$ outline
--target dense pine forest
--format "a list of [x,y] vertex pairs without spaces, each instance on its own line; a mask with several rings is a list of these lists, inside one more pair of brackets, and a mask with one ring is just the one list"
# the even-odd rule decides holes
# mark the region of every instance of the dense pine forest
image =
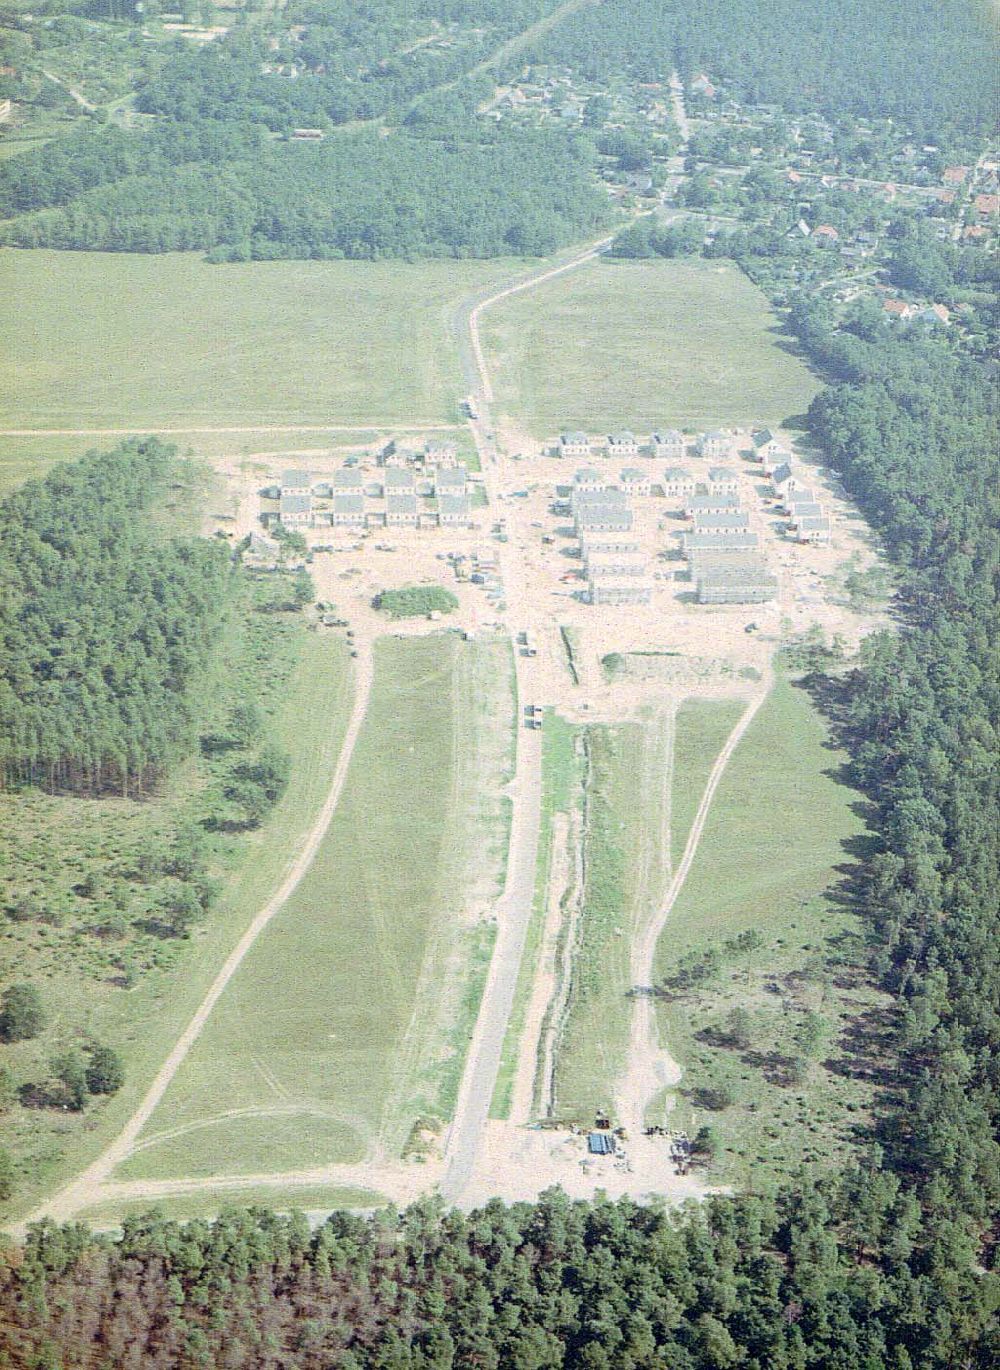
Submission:
[[223,617],[231,559],[225,548],[202,539],[162,538],[146,515],[177,472],[172,451],[154,440],[132,440],[113,453],[91,455],[11,494],[0,505],[0,572],[3,578],[3,609],[0,618],[5,674],[0,697],[0,768],[6,783],[27,782],[80,793],[131,793],[148,787],[171,761],[194,745],[191,699]]

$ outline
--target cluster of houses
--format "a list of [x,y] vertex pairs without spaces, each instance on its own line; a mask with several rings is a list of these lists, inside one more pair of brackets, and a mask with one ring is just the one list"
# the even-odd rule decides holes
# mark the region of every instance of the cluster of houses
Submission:
[[769,573],[758,547],[758,535],[749,528],[749,514],[741,507],[738,476],[727,467],[712,466],[707,473],[707,481],[697,485],[680,469],[670,472],[672,488],[684,498],[683,513],[691,522],[691,530],[683,535],[682,546],[691,579],[695,584],[698,603],[705,604],[740,604],[765,602],[777,597],[777,579]]
[[722,429],[702,433],[691,439],[678,430],[665,429],[641,438],[627,430],[610,433],[599,439],[581,431],[562,432],[553,450],[553,455],[573,459],[586,459],[602,455],[619,460],[635,459],[641,456],[671,460],[680,460],[692,453],[711,460],[723,459],[731,455],[733,442],[732,435]]
[[764,429],[754,433],[752,437],[754,455],[769,478],[774,495],[779,499],[781,509],[788,517],[788,530],[798,542],[815,545],[829,544],[831,538],[831,522],[828,514],[814,492],[796,471],[791,454],[781,446],[769,430]]
[[285,470],[277,492],[278,508],[272,517],[288,530],[328,527],[360,531],[371,528],[391,527],[402,528],[468,527],[471,522],[471,504],[466,467],[457,464],[426,466],[417,472],[406,465],[383,465],[373,472],[345,464],[328,479],[313,481],[308,471]]
[[634,531],[634,517],[630,502],[631,494],[650,492],[649,477],[640,471],[624,470],[621,485],[611,485],[593,468],[582,468],[576,472],[571,493],[570,506],[587,580],[589,602],[595,605],[630,605],[651,603],[652,583]]

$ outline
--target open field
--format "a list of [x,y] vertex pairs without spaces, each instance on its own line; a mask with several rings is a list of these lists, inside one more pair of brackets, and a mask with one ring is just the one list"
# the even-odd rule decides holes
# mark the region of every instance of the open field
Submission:
[[76,437],[20,437],[0,436],[0,496],[26,481],[44,476],[51,467],[59,462],[76,460],[92,449],[107,450],[115,444],[117,439]]
[[672,772],[670,822],[670,855],[674,866],[680,860],[713,764],[745,706],[738,700],[720,700],[692,697],[681,702],[676,714]]
[[775,424],[807,407],[820,385],[802,362],[780,345],[777,319],[763,296],[732,263],[696,260],[625,262],[599,258],[530,292],[504,300],[484,316],[484,342],[493,368],[497,410],[541,440],[568,426],[600,433],[618,427],[646,431],[661,425],[700,428],[758,420]]
[[[221,893],[204,926],[193,931],[194,948],[163,943],[158,966],[145,972],[131,990],[116,988],[109,978],[95,979],[79,956],[95,957],[98,950],[86,952],[86,939],[69,959],[59,945],[74,929],[9,923],[2,946],[15,955],[22,975],[39,981],[52,1020],[46,1036],[8,1049],[8,1058],[20,1077],[32,1079],[46,1053],[69,1046],[81,1027],[117,1047],[126,1062],[126,1082],[117,1096],[91,1105],[85,1114],[52,1116],[50,1110],[20,1109],[5,1118],[6,1144],[15,1157],[24,1158],[32,1182],[17,1193],[18,1211],[27,1210],[40,1193],[49,1193],[107,1144],[133,1110],[242,930],[278,884],[312,822],[328,788],[350,703],[348,656],[342,640],[303,632],[293,671],[285,686],[273,724],[274,736],[292,755],[291,779],[286,792],[261,828],[236,840],[220,853]],[[49,842],[60,854],[60,869],[71,882],[75,854],[92,859],[95,824],[107,843],[125,842],[130,828],[155,830],[162,819],[158,804],[103,801],[99,813],[91,801],[38,795],[31,800],[39,816],[27,815],[33,842]],[[177,804],[198,778],[190,767],[177,774],[164,803]],[[16,796],[4,803],[23,804]]]
[[458,351],[451,332],[451,317],[465,295],[509,278],[519,270],[516,261],[395,263],[285,262],[211,266],[197,254],[143,255],[3,250],[0,254],[0,288],[9,308],[0,369],[0,427],[117,427],[154,432],[160,425],[273,424],[418,424],[452,421],[463,386]]
[[[836,776],[844,758],[829,746],[825,725],[803,690],[780,678],[723,774],[691,873],[674,907],[657,954],[657,980],[668,980],[669,998],[658,1001],[661,1035],[685,1070],[678,1101],[668,1115],[671,1126],[714,1125],[724,1145],[714,1177],[746,1186],[767,1172],[787,1171],[802,1161],[826,1161],[843,1149],[853,1125],[863,1120],[872,1085],[847,1073],[844,1035],[852,1018],[869,1011],[877,1014],[878,996],[832,971],[838,943],[858,933],[848,904],[825,894],[839,880],[847,843],[863,839],[863,826],[853,809],[859,797]],[[720,969],[689,989],[674,980],[682,955],[720,951]],[[748,1035],[742,1045],[730,1040],[732,1009],[749,1013]],[[818,1014],[821,1042],[811,1050],[802,1045],[809,1013]],[[723,944],[747,930],[760,934],[759,945],[744,952]],[[709,1110],[705,1090],[731,1091],[733,1105]]]
[[508,775],[511,716],[510,653],[504,642],[466,644],[452,634],[379,640],[371,705],[332,824],[309,871],[287,905],[248,954],[120,1175],[130,1177],[255,1173],[357,1159],[374,1152],[400,1154],[418,1118],[442,1117],[452,1101],[493,931],[483,919],[502,870],[507,814],[499,789]]

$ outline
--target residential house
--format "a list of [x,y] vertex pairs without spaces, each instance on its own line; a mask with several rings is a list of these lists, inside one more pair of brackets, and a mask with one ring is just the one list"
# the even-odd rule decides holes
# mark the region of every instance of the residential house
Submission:
[[440,468],[448,468],[455,467],[458,462],[458,453],[456,444],[449,440],[431,440],[426,443],[424,451],[424,459],[425,465]]
[[936,327],[949,325],[951,320],[950,311],[943,304],[936,304],[920,310],[917,315],[918,321]]
[[600,492],[606,489],[606,481],[595,468],[581,468],[575,472],[573,480],[573,489],[575,494],[587,492]]
[[694,477],[684,468],[674,467],[667,467],[664,472],[662,484],[664,492],[667,497],[673,497],[693,495],[697,487],[697,483]]
[[303,495],[311,495],[311,480],[308,472],[295,469],[288,469],[282,473],[280,483],[280,497]]
[[796,537],[799,542],[811,544],[825,544],[831,541],[831,527],[829,519],[824,517],[814,517],[812,518],[804,518],[798,522],[796,529]]
[[389,468],[384,471],[382,478],[382,486],[386,497],[390,494],[413,493],[415,489],[415,479],[412,470],[405,468]]
[[982,218],[994,218],[1000,211],[1000,197],[995,194],[977,194],[974,199],[973,204],[976,213]]
[[599,553],[588,551],[585,557],[587,572],[591,580],[643,576],[646,572],[646,558],[640,553],[625,553],[621,552]]
[[470,503],[465,493],[440,493],[437,499],[437,514],[438,522],[441,527],[468,527],[470,522]]
[[699,533],[716,533],[726,536],[734,536],[741,535],[749,531],[749,517],[745,511],[734,510],[720,513],[707,512],[696,514],[694,518],[694,532]]
[[823,517],[823,506],[817,501],[793,501],[789,510],[789,525],[794,528],[799,526],[803,520],[821,518]]
[[447,494],[465,496],[467,488],[467,472],[464,466],[436,468],[434,472],[434,493],[438,495]]
[[406,526],[417,527],[419,520],[419,512],[417,499],[414,493],[392,493],[386,492],[386,526]]
[[697,599],[699,604],[743,604],[764,603],[776,598],[778,591],[778,580],[768,572],[763,562],[756,558],[749,558],[745,564],[737,566],[714,566],[703,569],[697,574]]
[[334,495],[332,503],[331,522],[334,527],[364,527],[366,522],[364,497],[362,491],[345,491]]
[[563,432],[559,437],[558,454],[562,457],[586,457],[590,455],[590,449],[591,445],[589,436],[581,431]]
[[355,467],[344,467],[339,469],[334,473],[332,481],[332,491],[333,495],[350,492],[362,492],[364,487],[364,480],[361,470]]
[[591,579],[589,583],[589,600],[592,605],[617,606],[650,604],[652,594],[652,586],[649,581],[633,577],[613,578]]
[[914,306],[898,299],[890,298],[883,301],[883,312],[894,318],[905,320],[911,319],[916,311]]
[[576,535],[579,537],[586,533],[629,533],[634,525],[632,511],[625,505],[587,503],[576,507],[574,518]]
[[606,441],[608,455],[614,458],[635,457],[639,452],[639,444],[634,434],[627,430],[622,430],[608,435]]
[[283,527],[294,529],[299,529],[313,526],[314,518],[311,493],[282,494],[279,505],[279,520]]
[[638,541],[626,536],[594,532],[585,534],[581,538],[581,555],[584,560],[593,555],[604,553],[614,554],[619,556],[631,553],[636,553],[640,550]]
[[786,491],[782,498],[781,507],[786,513],[791,513],[793,506],[799,503],[809,503],[816,502],[817,497],[811,489],[799,485],[794,488]]
[[730,454],[731,446],[731,435],[723,430],[714,430],[700,435],[697,444],[698,450],[701,456],[711,459],[724,458]]
[[812,235],[813,239],[819,246],[828,247],[835,245],[839,240],[840,235],[837,229],[830,225],[826,224],[822,224],[815,228]]
[[679,430],[669,429],[652,433],[652,441],[653,455],[658,458],[673,460],[684,458],[686,451],[686,445],[684,436]]
[[949,166],[943,172],[942,179],[945,185],[953,187],[961,186],[965,180],[968,172],[968,168],[964,166]]
[[770,429],[765,428],[758,430],[754,430],[751,435],[751,442],[754,459],[761,462],[769,455],[781,450],[781,444]]
[[399,445],[394,438],[382,448],[378,454],[378,464],[388,469],[399,469],[406,468],[415,464],[417,460],[417,453],[412,449]]
[[690,559],[700,554],[728,554],[732,552],[743,552],[755,550],[758,545],[758,534],[748,531],[737,533],[725,533],[714,531],[698,531],[684,534],[682,542],[683,554]]
[[619,484],[621,489],[629,495],[649,495],[651,490],[651,479],[648,473],[640,469],[632,467],[626,467],[621,471]]
[[739,487],[738,477],[734,471],[724,467],[711,467],[708,471],[708,487],[710,496],[729,495],[737,495]]
[[716,495],[700,493],[686,497],[684,505],[684,513],[686,517],[693,517],[703,513],[728,513],[738,510],[740,506],[739,498],[732,494],[724,494]]

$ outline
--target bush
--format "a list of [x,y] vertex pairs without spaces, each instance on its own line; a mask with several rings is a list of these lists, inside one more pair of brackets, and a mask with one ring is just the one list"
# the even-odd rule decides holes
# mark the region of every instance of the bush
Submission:
[[0,1039],[10,1042],[25,1040],[35,1037],[45,1024],[45,1015],[39,991],[32,984],[16,984],[9,987],[0,999]]
[[92,1048],[90,1058],[85,1074],[87,1088],[91,1094],[115,1094],[123,1083],[125,1076],[122,1060],[114,1048],[98,1044]]
[[458,601],[455,595],[442,586],[411,586],[395,590],[381,592],[376,598],[374,607],[386,611],[394,618],[422,616],[431,612],[452,613],[458,606]]

